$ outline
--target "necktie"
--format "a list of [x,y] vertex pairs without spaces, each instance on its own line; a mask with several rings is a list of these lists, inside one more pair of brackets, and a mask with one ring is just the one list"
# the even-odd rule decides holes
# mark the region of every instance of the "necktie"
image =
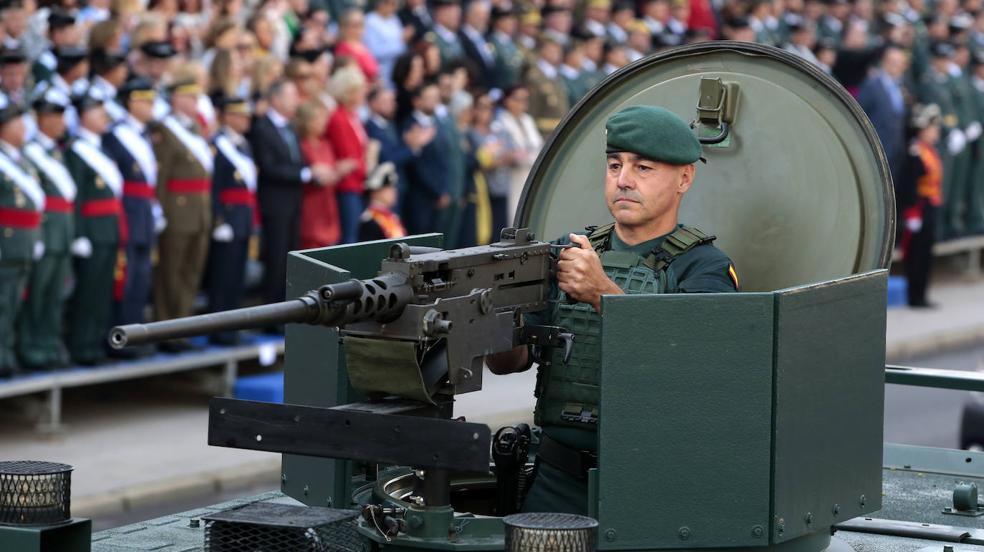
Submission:
[[291,162],[299,162],[300,158],[297,144],[295,136],[291,129],[286,125],[278,128],[282,138],[285,142],[289,151]]

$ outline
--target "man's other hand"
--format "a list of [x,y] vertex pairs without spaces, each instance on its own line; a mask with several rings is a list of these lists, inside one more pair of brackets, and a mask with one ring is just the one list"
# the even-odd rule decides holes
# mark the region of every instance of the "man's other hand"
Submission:
[[557,267],[557,280],[559,288],[572,298],[579,302],[584,302],[593,306],[596,311],[600,313],[600,300],[602,295],[609,294],[619,294],[624,293],[605,273],[598,255],[594,250],[586,236],[574,234],[570,234],[571,243],[581,246],[568,248],[561,251]]

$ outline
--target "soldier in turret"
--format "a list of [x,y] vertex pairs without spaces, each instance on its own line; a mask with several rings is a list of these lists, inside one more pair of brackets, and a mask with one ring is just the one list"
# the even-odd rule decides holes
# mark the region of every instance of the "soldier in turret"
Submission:
[[22,306],[22,298],[32,262],[43,255],[43,244],[39,230],[45,201],[44,193],[29,164],[23,157],[21,150],[25,141],[25,126],[23,120],[23,110],[0,94],[0,377],[8,377],[17,372],[18,366],[15,351],[15,321]]
[[[192,73],[179,71],[169,89],[171,113],[150,127],[150,136],[158,166],[157,196],[168,224],[158,241],[160,258],[153,285],[153,301],[157,319],[164,320],[192,315],[193,300],[199,288],[205,265],[212,223],[211,181],[213,169],[212,153],[197,121],[197,103],[201,88]],[[161,344],[162,350],[176,352],[190,349],[190,343],[183,339]]]
[[[632,293],[677,293],[736,292],[739,286],[737,274],[729,258],[711,244],[715,238],[679,222],[678,213],[684,196],[694,183],[695,165],[702,153],[700,144],[685,121],[662,107],[632,106],[612,115],[606,124],[607,158],[604,188],[606,203],[616,222],[588,229],[587,235],[571,234],[556,243],[569,246],[560,255],[550,308],[525,316],[524,324],[548,324],[577,330],[570,360],[565,366],[560,358],[564,351],[544,353],[550,357],[539,360],[535,421],[544,429],[537,460],[537,475],[524,506],[525,511],[586,513],[587,506],[587,472],[596,465],[600,356],[599,337],[602,295]],[[500,374],[527,370],[534,361],[526,347],[485,358],[493,372]]]
[[119,244],[125,240],[122,212],[123,179],[116,165],[102,148],[101,137],[109,128],[109,118],[103,106],[104,99],[96,95],[94,90],[73,98],[73,104],[79,117],[79,128],[66,153],[66,163],[78,190],[75,206],[75,239],[70,247],[75,258],[76,285],[68,307],[68,329],[66,342],[72,359],[79,364],[90,365],[97,364],[105,359],[105,337],[111,324],[114,272],[117,267]]
[[[143,323],[144,309],[149,300],[152,279],[151,252],[156,242],[156,236],[165,229],[166,221],[156,196],[157,174],[157,162],[152,145],[148,139],[148,125],[153,119],[153,107],[156,96],[153,83],[147,79],[139,77],[127,82],[119,91],[119,99],[125,109],[124,116],[102,139],[105,151],[117,166],[123,178],[123,207],[127,230],[127,239],[125,249],[125,270],[116,276],[122,279],[122,290],[117,298],[114,318],[117,324]],[[142,352],[129,349],[124,354],[134,355]]]
[[75,237],[74,222],[74,204],[77,193],[76,185],[65,164],[58,142],[65,134],[65,113],[71,100],[59,90],[52,88],[32,103],[38,130],[24,149],[24,155],[38,173],[46,198],[42,226],[44,254],[35,264],[31,275],[26,303],[18,319],[18,355],[23,366],[35,370],[67,365],[70,360],[62,339],[62,323],[65,286],[72,269],[70,247]]
[[[247,99],[237,97],[219,97],[215,103],[220,115],[221,128],[212,141],[215,154],[215,168],[212,180],[213,227],[211,238],[207,287],[210,311],[222,311],[240,307],[245,290],[245,277],[249,242],[254,230],[254,222],[257,216],[255,195],[257,183],[257,170],[249,143],[245,137],[251,126],[252,109]],[[238,342],[238,335],[233,332],[211,335],[212,343],[231,345]]]

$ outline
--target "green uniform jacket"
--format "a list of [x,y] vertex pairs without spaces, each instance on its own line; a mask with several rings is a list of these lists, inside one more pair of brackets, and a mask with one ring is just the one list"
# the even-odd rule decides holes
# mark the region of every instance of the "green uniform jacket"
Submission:
[[86,237],[94,244],[100,244],[114,246],[121,240],[119,218],[122,212],[116,216],[83,216],[82,212],[88,202],[118,199],[122,196],[117,194],[105,180],[75,149],[73,142],[69,147],[65,155],[65,162],[77,187],[77,194],[75,202],[75,235],[79,237]]
[[534,119],[538,129],[544,137],[551,134],[560,121],[566,114],[570,107],[567,90],[559,73],[553,78],[548,78],[535,63],[530,68],[527,74],[527,82],[531,92],[529,108],[529,113]]
[[[59,254],[68,252],[75,235],[73,213],[53,212],[47,211],[43,214],[42,231],[46,254],[50,253]],[[41,166],[34,162],[30,156],[24,155],[31,162],[40,178],[41,185],[49,202],[52,198],[66,200],[58,186],[53,183]],[[60,163],[64,164],[64,155],[56,148],[46,150],[39,142],[32,142],[27,148],[39,147],[50,157]]]
[[178,180],[204,180],[210,182],[211,172],[173,132],[162,123],[153,123],[150,127],[150,136],[158,166],[157,187],[157,196],[167,221],[167,230],[173,232],[206,232],[211,230],[211,214],[212,206],[209,188],[203,193],[178,193],[169,189],[169,183]]
[[465,55],[463,48],[456,34],[447,30],[447,36],[435,30],[426,34],[424,38],[430,41],[437,45],[440,53],[440,57],[442,66],[446,67],[451,63],[457,60],[463,59]]
[[[35,244],[40,238],[40,230],[8,226],[0,226],[0,264],[19,264],[32,261]],[[0,208],[7,209],[30,210],[37,210],[38,208],[28,196],[24,194],[11,177],[4,173],[0,173]]]
[[504,36],[497,32],[490,35],[489,43],[493,49],[494,57],[493,81],[496,87],[504,90],[514,85],[521,79],[524,63],[524,55],[511,37]]

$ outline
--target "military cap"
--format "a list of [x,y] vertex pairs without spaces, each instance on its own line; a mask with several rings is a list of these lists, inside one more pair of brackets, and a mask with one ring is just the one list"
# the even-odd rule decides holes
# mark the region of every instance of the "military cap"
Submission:
[[220,113],[230,113],[248,115],[252,115],[252,106],[250,100],[241,96],[229,96],[222,94],[212,96],[211,100],[214,106]]
[[4,94],[0,94],[0,125],[5,124],[19,117],[24,112],[22,108],[15,103],[10,101],[8,97]]
[[101,48],[92,51],[90,57],[91,71],[96,74],[101,74],[125,64],[127,60],[127,52],[123,50],[117,50]]
[[94,87],[90,87],[83,92],[72,97],[72,104],[80,115],[87,110],[102,106],[107,98],[102,94],[100,90]]
[[630,33],[651,33],[650,29],[642,19],[633,19],[626,24],[626,30]]
[[697,138],[686,122],[677,115],[662,107],[656,106],[631,106],[620,111],[611,116],[606,123],[607,152],[629,152],[637,154],[644,158],[676,165],[691,164],[701,159],[701,147]]
[[88,51],[85,47],[77,46],[60,46],[53,49],[53,53],[57,60],[57,70],[60,74],[70,69],[85,61],[88,56]]
[[439,7],[459,5],[460,4],[459,0],[430,0],[430,5],[435,8]]
[[493,21],[508,17],[514,17],[518,15],[518,12],[515,7],[510,4],[505,6],[501,6],[497,5],[493,6],[490,13],[490,17]]
[[616,0],[612,8],[612,13],[628,10],[635,11],[635,7],[633,3],[625,0]]
[[942,113],[938,105],[932,104],[918,104],[913,106],[909,124],[916,129],[923,129],[928,127],[933,124],[940,124],[942,120]]
[[315,62],[319,58],[327,51],[326,48],[321,47],[298,49],[295,44],[290,50],[290,58],[299,58],[311,63]]
[[140,47],[141,52],[145,55],[152,58],[165,59],[173,57],[176,53],[172,45],[166,41],[149,41],[142,44]]
[[76,22],[76,18],[74,14],[66,10],[60,9],[52,9],[49,13],[47,20],[48,28],[51,29],[56,29],[73,26]]
[[744,16],[734,16],[727,19],[725,23],[726,26],[732,29],[743,29],[748,28],[751,26],[750,22],[748,18]]
[[135,77],[125,82],[120,88],[117,93],[121,102],[125,103],[131,99],[152,101],[156,98],[157,94],[154,83],[150,79],[143,77]]
[[365,188],[367,192],[376,191],[388,186],[395,186],[398,181],[398,175],[394,163],[387,161],[376,166],[366,179]]
[[45,113],[64,113],[72,101],[65,92],[52,86],[48,88],[36,97],[32,103],[32,107],[36,113],[40,114]]
[[588,0],[587,7],[592,8],[599,8],[601,9],[610,10],[612,5],[611,0]]
[[540,11],[541,17],[545,18],[555,13],[566,12],[571,11],[566,7],[554,4],[546,4]]
[[16,47],[18,48],[5,48],[0,51],[0,65],[23,63],[27,62],[27,56],[22,48]]
[[192,94],[196,95],[202,92],[201,87],[195,78],[180,78],[168,85],[167,90],[171,95],[178,94]]
[[523,25],[540,25],[542,21],[542,17],[539,11],[535,10],[529,10],[522,14],[519,22]]
[[962,12],[954,15],[949,21],[948,25],[952,33],[959,33],[970,29],[974,22],[973,18],[969,13]]
[[931,56],[935,58],[952,58],[954,54],[954,49],[952,45],[946,42],[940,41],[932,44],[930,48]]

